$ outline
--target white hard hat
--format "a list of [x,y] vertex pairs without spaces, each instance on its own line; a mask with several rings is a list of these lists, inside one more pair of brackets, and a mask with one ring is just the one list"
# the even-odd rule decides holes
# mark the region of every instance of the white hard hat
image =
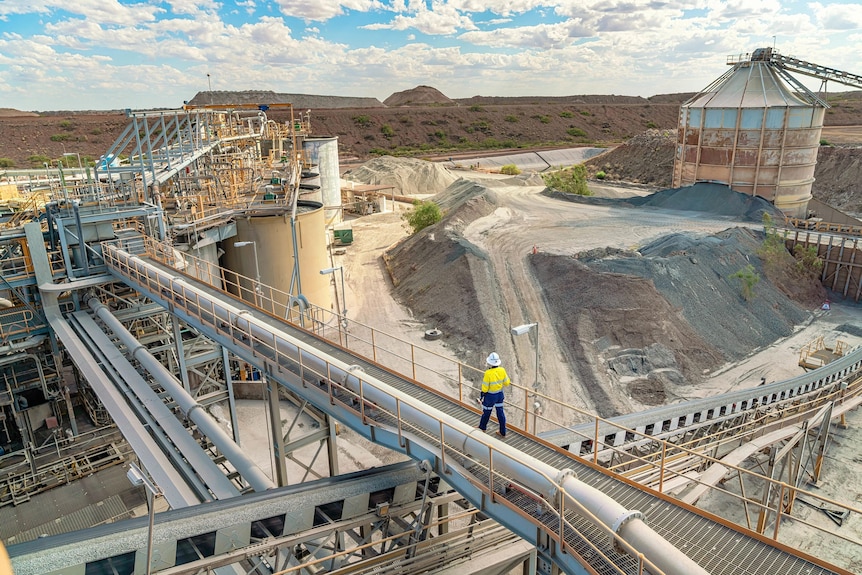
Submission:
[[497,367],[502,364],[501,360],[499,356],[496,352],[492,352],[486,359],[486,363],[491,366]]

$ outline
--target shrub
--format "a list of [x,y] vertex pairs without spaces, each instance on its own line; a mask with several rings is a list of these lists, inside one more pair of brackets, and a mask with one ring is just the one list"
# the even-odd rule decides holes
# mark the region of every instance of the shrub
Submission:
[[796,259],[795,269],[797,274],[801,277],[814,279],[820,276],[824,264],[823,260],[818,257],[818,251],[817,246],[810,245],[806,247],[798,243],[794,248],[793,254]]
[[758,251],[758,254],[764,262],[765,266],[774,268],[781,267],[787,260],[789,253],[786,247],[784,238],[777,231],[774,223],[771,217],[768,213],[764,213],[762,220],[764,227],[765,237]]
[[507,122],[514,123],[516,123],[520,120],[514,115],[508,115],[503,119]]
[[474,112],[478,112],[485,111],[483,107],[479,105],[472,105],[469,107],[469,111]]
[[646,123],[646,127],[649,129],[654,129],[658,128],[658,126],[655,122],[649,121]]
[[583,130],[579,128],[572,127],[567,130],[567,134],[568,134],[573,137],[578,137],[585,138],[587,137],[587,133]]
[[10,168],[14,167],[15,164],[13,160],[9,158],[4,157],[0,157],[0,168]]
[[61,130],[62,129],[66,131],[74,131],[76,127],[75,123],[70,120],[64,120],[59,123]]
[[583,110],[579,113],[583,116],[591,116],[592,114],[592,113],[586,110]]
[[598,171],[595,175],[596,179],[602,180],[606,178],[606,173],[603,171]]
[[439,207],[436,203],[429,201],[423,201],[415,200],[413,204],[413,208],[404,213],[402,217],[406,220],[407,224],[414,234],[429,226],[439,222],[442,218],[442,214]]
[[371,123],[371,118],[366,115],[353,116],[353,121],[358,125],[362,127],[368,127]]
[[48,156],[42,155],[30,155],[26,160],[33,165],[41,165],[45,163],[52,161]]
[[573,112],[569,111],[564,111],[559,114],[561,118],[570,118],[574,117],[574,116]]
[[586,180],[587,169],[583,164],[579,164],[570,168],[549,173],[542,176],[545,184],[550,188],[566,193],[570,193],[585,196],[591,196],[592,194],[588,188]]
[[821,147],[822,146],[830,146],[831,144],[825,139],[820,139],[819,143]]
[[500,173],[507,175],[517,175],[521,173],[521,169],[520,171],[515,164],[508,164],[500,167]]
[[540,115],[542,116],[538,116],[539,121],[544,124],[546,124],[550,123],[550,117],[546,115]]
[[392,127],[388,124],[385,124],[381,126],[381,132],[385,137],[390,138],[395,135],[395,133]]
[[760,276],[757,274],[753,265],[749,264],[746,267],[739,270],[730,276],[731,278],[740,280],[741,284],[741,291],[743,299],[750,301],[754,296],[754,287],[760,282]]
[[68,134],[55,134],[51,136],[50,135],[50,140],[54,142],[60,142],[68,140],[71,136]]

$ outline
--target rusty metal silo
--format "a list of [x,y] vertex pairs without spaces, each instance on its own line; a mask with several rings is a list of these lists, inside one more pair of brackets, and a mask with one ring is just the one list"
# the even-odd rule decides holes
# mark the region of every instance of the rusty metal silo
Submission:
[[681,187],[704,181],[724,183],[739,192],[764,197],[790,217],[805,217],[812,186],[824,115],[827,104],[795,80],[774,60],[772,48],[762,48],[742,58],[729,60],[733,67],[704,90],[682,105],[680,111],[677,151],[674,164],[673,187]]

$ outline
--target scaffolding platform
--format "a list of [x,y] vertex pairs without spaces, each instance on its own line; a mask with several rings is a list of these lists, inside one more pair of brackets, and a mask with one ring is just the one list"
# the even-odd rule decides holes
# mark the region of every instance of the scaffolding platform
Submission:
[[827,347],[824,338],[821,336],[805,345],[800,351],[799,360],[798,365],[806,370],[819,368],[843,356],[846,352],[848,347],[846,343],[840,340],[837,340],[834,348]]

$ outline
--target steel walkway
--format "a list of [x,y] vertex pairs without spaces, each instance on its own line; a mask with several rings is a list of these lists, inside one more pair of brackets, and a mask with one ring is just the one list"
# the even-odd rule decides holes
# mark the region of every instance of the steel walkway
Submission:
[[[478,417],[476,410],[393,373],[379,365],[300,328],[266,314],[222,292],[158,262],[141,259],[106,244],[105,259],[111,273],[168,308],[174,314],[256,366],[271,380],[276,381],[373,441],[419,459],[431,459],[435,470],[476,506],[537,547],[540,554],[570,573],[639,573],[644,567],[633,549],[623,554],[616,547],[624,544],[585,511],[559,493],[542,493],[519,484],[520,474],[534,459],[556,470],[573,470],[579,481],[611,497],[627,509],[644,513],[651,528],[709,574],[847,574],[814,558],[798,556],[794,551],[677,503],[525,433],[512,430],[503,445],[493,439],[457,433],[476,424]],[[424,406],[446,415],[440,420],[438,434],[409,421],[409,416],[420,417]],[[395,408],[388,409],[376,404],[372,382],[381,382],[394,390]],[[474,441],[489,453],[489,462],[483,466],[476,456]],[[505,468],[506,458],[514,452],[515,469]],[[358,390],[346,384],[358,373]],[[314,369],[314,360],[325,361],[325,367]],[[519,459],[524,461],[524,469],[518,468]],[[461,425],[448,423],[451,417]]]

